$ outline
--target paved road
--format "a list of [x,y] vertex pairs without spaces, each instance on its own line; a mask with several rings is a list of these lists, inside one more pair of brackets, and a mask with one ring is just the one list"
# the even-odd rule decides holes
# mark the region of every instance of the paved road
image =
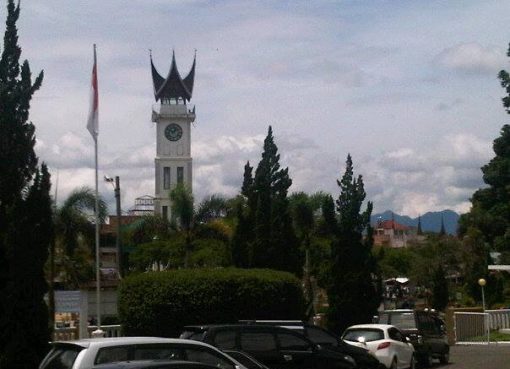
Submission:
[[490,345],[470,345],[462,346],[456,345],[451,347],[450,354],[450,364],[446,365],[442,365],[435,362],[432,368],[457,369],[501,369],[510,368],[510,344],[492,344]]

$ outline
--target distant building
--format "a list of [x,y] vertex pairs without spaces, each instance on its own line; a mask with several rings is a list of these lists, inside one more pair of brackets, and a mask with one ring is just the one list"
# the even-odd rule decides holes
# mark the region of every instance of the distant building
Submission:
[[417,228],[404,225],[398,223],[394,220],[379,220],[374,228],[374,245],[379,246],[397,248],[408,247],[410,242],[422,241],[423,236],[418,234],[418,230]]

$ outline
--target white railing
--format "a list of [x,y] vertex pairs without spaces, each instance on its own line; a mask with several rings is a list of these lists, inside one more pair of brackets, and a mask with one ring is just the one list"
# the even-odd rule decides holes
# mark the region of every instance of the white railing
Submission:
[[490,342],[490,331],[510,328],[510,309],[501,309],[499,310],[486,310],[485,313],[479,312],[454,312],[454,320],[455,340],[457,343],[468,342]]
[[510,328],[510,309],[501,309],[497,310],[485,310],[489,315],[489,327],[491,330],[508,329]]
[[[53,341],[70,341],[79,339],[79,331],[78,327],[67,327],[63,328],[55,328],[53,335]],[[102,325],[101,328],[105,333],[104,334],[105,337],[123,337],[121,326],[119,325]],[[91,333],[97,329],[97,326],[88,326],[87,331],[87,337],[90,338],[92,337]]]
[[477,312],[454,312],[454,323],[455,341],[456,343],[469,342],[482,342],[487,341],[487,318],[488,314]]

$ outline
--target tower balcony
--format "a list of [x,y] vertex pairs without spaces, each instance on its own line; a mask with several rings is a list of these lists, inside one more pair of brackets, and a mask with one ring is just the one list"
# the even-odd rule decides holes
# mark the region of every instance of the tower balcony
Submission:
[[191,122],[195,121],[195,105],[177,104],[172,104],[167,101],[163,101],[160,103],[153,104],[152,109],[152,122],[158,122],[162,118],[185,118]]

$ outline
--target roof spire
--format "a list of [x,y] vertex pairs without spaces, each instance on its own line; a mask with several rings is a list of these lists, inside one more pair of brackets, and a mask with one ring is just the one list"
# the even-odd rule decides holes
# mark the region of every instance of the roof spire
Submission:
[[183,100],[184,104],[191,99],[193,90],[195,70],[196,60],[196,50],[191,70],[187,76],[183,79],[181,77],[177,67],[175,55],[175,50],[172,49],[172,60],[169,73],[165,79],[159,74],[154,66],[152,58],[152,50],[150,50],[150,54],[151,68],[154,88],[154,92],[156,101],[161,100],[169,101],[174,98],[176,102]]

